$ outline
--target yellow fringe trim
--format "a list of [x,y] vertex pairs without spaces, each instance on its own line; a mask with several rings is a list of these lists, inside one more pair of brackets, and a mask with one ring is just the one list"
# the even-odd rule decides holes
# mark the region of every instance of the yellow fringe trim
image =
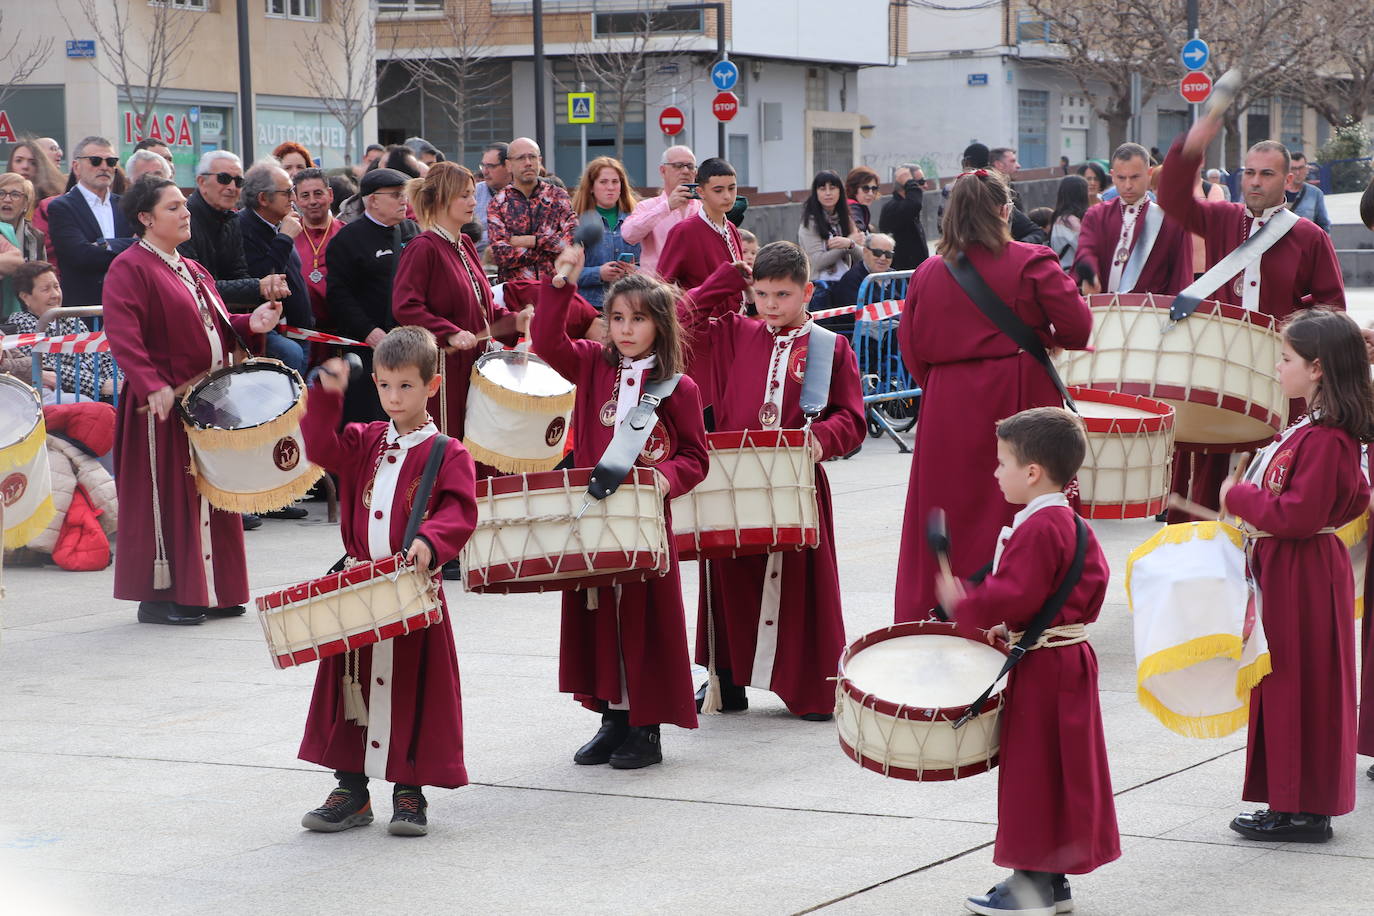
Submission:
[[1159,547],[1166,544],[1176,545],[1189,543],[1194,540],[1211,540],[1223,533],[1240,549],[1244,549],[1244,537],[1241,531],[1232,525],[1217,521],[1199,521],[1195,522],[1168,525],[1132,551],[1128,558],[1125,586],[1127,594],[1129,612],[1134,613],[1133,603],[1130,598],[1133,567],[1135,563]]
[[29,518],[3,531],[3,545],[5,549],[16,549],[26,545],[47,528],[56,515],[56,509],[51,494],[39,504]]
[[1256,687],[1265,676],[1272,673],[1272,662],[1270,653],[1266,652],[1256,658],[1254,662],[1241,668],[1237,673],[1236,684],[1236,697],[1248,705],[1248,692]]
[[542,396],[514,391],[501,387],[480,374],[474,365],[471,375],[471,385],[479,390],[483,395],[496,404],[523,413],[538,413],[561,414],[571,411],[575,403],[576,393],[575,389],[563,394]]
[[1155,653],[1142,660],[1138,667],[1137,682],[1141,685],[1147,678],[1182,670],[1201,662],[1219,658],[1240,659],[1243,648],[1243,642],[1240,636],[1232,634],[1214,634],[1193,639],[1179,645],[1170,647]]
[[0,474],[30,464],[41,449],[45,449],[46,435],[45,423],[40,416],[38,424],[29,437],[15,444],[0,451]]
[[1185,716],[1167,707],[1142,686],[1136,691],[1140,705],[1173,732],[1187,737],[1200,738],[1218,738],[1228,736],[1249,723],[1249,701],[1247,695],[1238,709],[1216,715],[1200,717]]
[[475,461],[495,467],[510,474],[515,474],[546,471],[552,470],[563,458],[562,454],[540,459],[528,458],[517,458],[493,451],[464,437],[463,444]]
[[264,513],[285,507],[304,496],[309,490],[324,474],[324,469],[311,464],[308,470],[299,477],[282,486],[270,490],[253,493],[242,493],[223,490],[213,485],[203,476],[198,473],[193,461],[191,472],[195,480],[197,489],[202,496],[215,507],[225,511],[241,513]]
[[1364,600],[1363,596],[1357,596],[1355,600],[1355,619],[1360,621],[1363,617],[1365,608],[1364,607]]
[[285,436],[298,436],[300,420],[306,409],[306,392],[302,388],[300,397],[296,404],[274,420],[256,426],[239,429],[199,428],[183,421],[188,438],[194,447],[214,451],[225,450],[244,451],[272,444]]

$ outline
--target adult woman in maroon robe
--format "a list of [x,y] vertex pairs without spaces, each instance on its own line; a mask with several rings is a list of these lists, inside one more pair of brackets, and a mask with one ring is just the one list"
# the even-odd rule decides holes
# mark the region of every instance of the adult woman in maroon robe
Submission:
[[1017,509],[986,484],[996,469],[995,436],[990,434],[998,421],[1031,407],[1063,405],[1061,397],[1045,369],[986,317],[962,290],[947,267],[962,254],[1004,303],[1031,329],[1046,348],[1082,349],[1088,342],[1092,322],[1091,311],[1048,247],[1011,241],[1008,223],[1011,203],[1007,185],[997,170],[979,170],[962,175],[951,188],[936,257],[926,260],[913,274],[898,334],[904,363],[923,390],[897,573],[895,620],[926,619],[935,605],[936,558],[925,546],[925,524],[932,508],[945,508],[950,521],[952,572],[965,579],[991,561],[1000,529],[1010,525]]
[[121,521],[116,544],[114,598],[139,601],[139,622],[182,625],[202,623],[207,617],[242,615],[249,591],[240,515],[216,510],[200,495],[188,470],[192,463],[188,438],[172,409],[175,399],[207,374],[234,362],[239,335],[250,346],[261,349],[262,336],[280,321],[281,303],[266,302],[250,314],[229,315],[216,291],[213,278],[201,265],[177,254],[177,246],[190,237],[190,217],[184,196],[171,180],[147,176],[134,184],[121,203],[139,242],[120,254],[111,264],[103,287],[103,316],[112,354],[127,379],[119,409],[114,458]]

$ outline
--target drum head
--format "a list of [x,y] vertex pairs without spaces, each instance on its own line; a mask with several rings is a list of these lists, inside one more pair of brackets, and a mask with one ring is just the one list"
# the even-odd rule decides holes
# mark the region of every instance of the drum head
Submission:
[[200,428],[247,429],[269,422],[281,416],[298,401],[301,391],[300,377],[293,371],[281,365],[251,362],[218,371],[197,385],[187,396],[182,405],[182,413],[189,422]]
[[33,430],[41,414],[40,402],[33,389],[19,379],[0,374],[0,450],[24,440]]
[[564,378],[538,356],[520,351],[492,351],[480,357],[475,366],[476,371],[492,383],[502,388],[524,394],[545,397],[565,395],[574,390],[573,384]]
[[851,655],[844,664],[842,673],[856,688],[892,703],[915,708],[938,709],[967,706],[998,676],[1006,659],[1005,655],[989,645],[956,635],[919,634],[899,636],[874,643]]

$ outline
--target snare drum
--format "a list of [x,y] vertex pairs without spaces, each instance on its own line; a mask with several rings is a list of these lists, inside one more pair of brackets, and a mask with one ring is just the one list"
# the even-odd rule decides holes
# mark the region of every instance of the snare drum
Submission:
[[1364,611],[1365,582],[1369,553],[1369,514],[1363,513],[1354,520],[1337,530],[1337,535],[1349,550],[1354,582],[1355,606],[1355,619],[1362,619]]
[[688,493],[672,500],[673,537],[681,560],[726,557],[813,548],[820,542],[814,463],[806,430],[785,429],[714,432],[707,435],[711,467],[705,480]]
[[593,500],[586,493],[592,470],[587,468],[481,479],[476,484],[478,523],[461,556],[467,590],[481,592],[528,592],[590,588],[644,580],[666,574],[670,561],[662,499],[651,468],[634,467],[625,483],[604,500]]
[[1257,617],[1245,572],[1246,564],[1241,531],[1217,520],[1167,526],[1131,553],[1124,582],[1133,617],[1138,699],[1142,706],[1173,732],[1192,737],[1223,737],[1248,724],[1250,691],[1272,668],[1261,621]]
[[1165,509],[1170,486],[1170,467],[1173,454],[1174,409],[1166,403],[1138,396],[1072,387],[1070,393],[1084,422],[1087,440],[1087,454],[1078,475],[1082,513],[1087,518],[1110,519],[1153,518]]
[[46,430],[40,397],[34,389],[13,376],[0,374],[0,501],[4,508],[3,548],[10,549],[22,547],[47,528],[55,515],[46,442]]
[[982,712],[957,730],[952,725],[966,713],[969,706],[1000,673],[1008,651],[956,633],[953,622],[917,621],[897,624],[868,634],[848,647],[840,660],[836,712],[839,741],[844,753],[865,768],[893,778],[921,781],[953,780],[984,772],[997,765],[1003,681],[985,704]]
[[1174,439],[1195,450],[1223,452],[1253,449],[1267,444],[1285,425],[1288,404],[1273,369],[1280,357],[1281,337],[1274,317],[1213,301],[1203,301],[1191,316],[1173,325],[1169,318],[1172,296],[1145,294],[1100,294],[1087,297],[1094,317],[1090,351],[1067,352],[1060,363],[1064,384],[1138,395],[1165,401],[1175,408]]
[[537,356],[521,351],[492,351],[481,356],[473,366],[466,407],[463,444],[477,461],[511,474],[551,470],[563,458],[575,399],[575,386]]
[[256,598],[259,617],[274,665],[283,668],[310,662],[426,628],[443,620],[437,581],[422,574],[398,555],[381,560],[359,563],[341,571]]
[[279,509],[304,496],[324,472],[306,459],[299,430],[300,419],[306,408],[306,392],[299,374],[276,360],[252,359],[214,372],[188,390],[179,407],[192,452],[191,470],[199,492],[211,505],[229,512],[258,513]]

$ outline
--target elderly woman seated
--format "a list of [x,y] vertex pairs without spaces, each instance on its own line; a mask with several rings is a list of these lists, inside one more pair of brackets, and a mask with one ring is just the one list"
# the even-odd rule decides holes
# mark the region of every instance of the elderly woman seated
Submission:
[[[43,400],[46,404],[66,400],[110,400],[118,383],[114,361],[108,353],[83,354],[34,354],[39,358]],[[7,319],[16,333],[37,333],[42,315],[62,305],[62,291],[53,266],[46,261],[28,261],[19,266],[10,278],[21,307]],[[87,333],[91,328],[79,318],[68,317],[51,322],[45,329],[47,336]],[[32,347],[15,349],[15,354],[30,355]]]

